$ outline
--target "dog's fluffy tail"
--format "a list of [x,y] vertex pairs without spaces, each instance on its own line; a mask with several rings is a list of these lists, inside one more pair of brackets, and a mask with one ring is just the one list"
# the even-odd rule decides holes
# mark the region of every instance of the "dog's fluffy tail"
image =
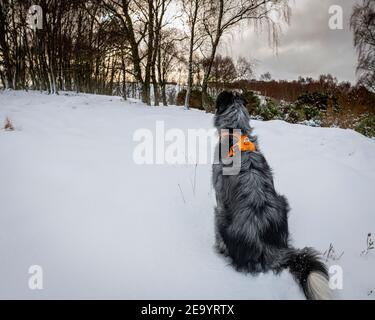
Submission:
[[284,267],[288,267],[291,273],[302,289],[307,299],[312,300],[328,300],[332,299],[331,292],[329,286],[329,278],[326,266],[320,261],[318,252],[312,248],[296,249],[291,248],[283,251],[283,256],[280,262],[279,266],[283,265]]

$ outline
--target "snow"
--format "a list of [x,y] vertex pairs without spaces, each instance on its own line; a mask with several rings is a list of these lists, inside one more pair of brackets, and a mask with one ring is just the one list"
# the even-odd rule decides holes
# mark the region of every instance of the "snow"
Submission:
[[[289,273],[285,270],[281,275],[263,274],[255,277],[238,273],[213,251],[213,209],[215,202],[210,178],[211,165],[136,165],[133,160],[133,134],[139,127],[154,130],[156,121],[164,120],[166,128],[197,128],[212,129],[212,115],[195,110],[186,111],[179,107],[148,107],[134,100],[124,101],[118,97],[65,93],[50,95],[33,92],[0,92],[0,125],[9,117],[15,127],[15,131],[0,130],[0,298],[54,299],[58,298],[171,299],[304,299],[303,295]],[[289,223],[294,247],[312,246],[324,253],[332,243],[338,255],[345,252],[339,260],[329,259],[328,265],[339,265],[343,271],[343,290],[335,290],[336,299],[373,299],[375,286],[375,249],[364,256],[360,253],[366,249],[367,233],[375,233],[374,189],[375,185],[375,142],[353,131],[334,128],[315,128],[278,121],[263,122],[253,120],[252,124],[259,139],[261,148],[274,171],[276,189],[288,197],[291,207]],[[29,270],[33,264],[43,268],[43,290],[29,290]],[[196,173],[196,193],[191,184]]]

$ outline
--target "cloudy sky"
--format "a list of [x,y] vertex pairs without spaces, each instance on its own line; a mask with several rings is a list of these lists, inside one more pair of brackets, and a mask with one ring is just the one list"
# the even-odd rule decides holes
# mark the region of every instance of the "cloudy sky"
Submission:
[[[300,76],[308,76],[316,78],[321,74],[331,73],[341,81],[357,82],[355,72],[357,55],[353,45],[353,35],[349,25],[350,17],[355,0],[292,0],[290,3],[292,10],[290,25],[284,29],[278,49],[278,54],[269,44],[267,32],[257,34],[252,27],[246,26],[232,32],[225,40],[219,52],[235,57],[242,56],[258,61],[255,71],[258,78],[261,73],[269,71],[274,79],[296,79]],[[333,5],[340,5],[343,10],[343,30],[330,30],[329,25],[329,8]]]

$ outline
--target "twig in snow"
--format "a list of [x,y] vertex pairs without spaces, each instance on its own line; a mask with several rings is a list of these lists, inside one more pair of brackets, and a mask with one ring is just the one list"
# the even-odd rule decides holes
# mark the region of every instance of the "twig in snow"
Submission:
[[196,187],[196,177],[197,167],[197,163],[195,165],[194,174],[194,178],[193,189],[193,193],[195,197]]
[[181,188],[180,184],[178,184],[178,186],[180,190],[182,198],[184,202],[185,203],[186,203],[183,193],[182,189]]
[[190,176],[189,179],[193,192],[194,192],[194,187],[193,182]]
[[331,243],[328,250],[327,250],[323,253],[323,257],[327,258],[326,259],[326,261],[327,263],[329,259],[336,261],[340,260],[344,253],[344,251],[339,255],[337,255],[337,254],[332,243]]
[[368,233],[367,240],[367,248],[361,252],[361,255],[366,255],[370,252],[369,251],[374,249],[374,241],[372,237],[372,234],[370,233]]

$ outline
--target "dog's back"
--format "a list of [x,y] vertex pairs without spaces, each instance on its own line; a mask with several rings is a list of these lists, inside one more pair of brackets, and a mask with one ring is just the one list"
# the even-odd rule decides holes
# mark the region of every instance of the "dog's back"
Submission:
[[213,175],[214,187],[216,192],[218,205],[215,213],[222,218],[217,223],[217,231],[222,237],[227,249],[225,253],[231,258],[234,266],[240,270],[252,272],[268,271],[272,266],[273,261],[277,252],[288,247],[288,226],[287,221],[288,205],[286,199],[275,192],[271,171],[263,155],[259,151],[255,153],[244,153],[241,157],[241,172],[237,175],[222,175],[223,163],[214,165]]

